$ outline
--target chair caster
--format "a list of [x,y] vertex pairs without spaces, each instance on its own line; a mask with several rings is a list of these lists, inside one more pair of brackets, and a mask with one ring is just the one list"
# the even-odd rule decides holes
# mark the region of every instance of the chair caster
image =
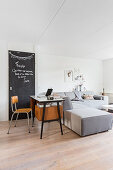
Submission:
[[16,127],[16,126],[17,125],[13,126]]
[[29,132],[30,134],[30,131]]
[[9,132],[6,133],[9,134]]

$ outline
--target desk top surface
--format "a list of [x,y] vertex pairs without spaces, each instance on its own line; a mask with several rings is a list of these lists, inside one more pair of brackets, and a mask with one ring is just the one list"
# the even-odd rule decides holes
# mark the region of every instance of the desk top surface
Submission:
[[47,97],[41,97],[33,96],[29,96],[32,98],[41,103],[48,102],[46,103],[57,102],[61,102],[65,100],[62,98],[50,100],[47,99]]

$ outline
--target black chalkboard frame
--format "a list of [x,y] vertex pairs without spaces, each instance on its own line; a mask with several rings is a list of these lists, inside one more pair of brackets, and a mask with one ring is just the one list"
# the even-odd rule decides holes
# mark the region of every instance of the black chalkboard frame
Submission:
[[[13,51],[13,50],[8,50],[8,59],[9,59],[9,121],[11,119],[11,116],[12,116],[12,110],[11,110],[11,96],[13,96],[16,95],[19,96],[19,103],[18,103],[18,108],[25,108],[26,106],[27,108],[30,107],[30,97],[31,95],[35,95],[35,53],[31,53],[31,52],[23,52],[23,51]],[[31,76],[30,80],[29,79],[25,80],[26,81],[26,84],[25,85],[26,85],[26,88],[24,88],[24,85],[22,85],[22,81],[19,81],[17,80],[17,83],[16,80],[14,80],[14,73],[13,76],[11,76],[12,75],[11,70],[13,66],[11,65],[11,61],[13,63],[13,60],[15,59],[15,56],[19,56],[21,58],[21,57],[25,57],[26,58],[27,57],[28,59],[27,60],[23,60],[23,62],[24,64],[23,64],[23,67],[24,65],[27,66],[27,71],[28,71],[28,66],[29,66],[30,69],[31,69],[30,71],[32,71],[32,72],[30,72],[31,75],[27,76],[27,77],[30,77]],[[28,118],[26,117],[26,114],[22,114],[19,116],[19,119],[25,119],[25,118]],[[25,61],[27,61],[28,60],[29,62],[28,62],[28,66],[27,65],[25,65]],[[19,85],[19,82],[21,82],[21,86]],[[11,58],[11,55],[14,56],[14,57]],[[14,85],[15,83],[16,82],[16,86]],[[19,66],[19,62],[17,62]],[[28,58],[31,57],[31,59]],[[21,71],[23,68],[21,68]],[[16,89],[16,86],[18,86]],[[32,73],[34,74],[32,75]],[[32,82],[30,82],[31,80]],[[14,83],[12,84],[12,82]],[[15,119],[15,116],[14,119]],[[29,83],[31,83],[29,84]],[[14,86],[12,87],[12,86]],[[21,87],[21,86],[23,86]],[[18,87],[20,87],[18,88]],[[22,93],[20,94],[20,93]],[[27,74],[27,73],[26,73]],[[14,88],[15,87],[15,88]]]

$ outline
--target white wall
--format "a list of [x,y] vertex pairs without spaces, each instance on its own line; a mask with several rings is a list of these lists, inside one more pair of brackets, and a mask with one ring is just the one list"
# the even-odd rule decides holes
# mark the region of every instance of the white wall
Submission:
[[56,56],[42,55],[38,55],[38,51],[35,45],[33,44],[12,43],[2,42],[4,41],[0,42],[0,121],[3,121],[8,120],[8,86],[9,88],[8,79],[8,50],[18,50],[22,51],[35,52],[36,56],[36,66],[35,64],[36,72],[36,89],[35,87],[36,94],[47,90],[47,88],[51,87],[56,91],[71,91],[75,85],[74,83],[68,83],[64,82],[64,70],[69,69],[79,68],[81,71],[85,76],[86,80],[86,84],[87,90],[92,90],[96,92],[102,92],[103,82],[102,70],[103,71],[102,65],[102,61],[97,60],[83,59],[76,59],[69,57]]
[[0,41],[0,120],[7,120],[8,118],[8,57],[7,44],[4,42],[1,43]]
[[108,59],[110,60],[104,60],[103,63],[103,77],[104,75],[103,79],[104,77],[104,81],[103,85],[105,89],[105,93],[113,93],[113,59]]
[[54,90],[55,91],[73,91],[71,90],[75,87],[75,83],[64,82],[64,70],[69,69],[79,68],[82,73],[84,74],[86,81],[86,89],[88,90],[92,90],[98,93],[102,92],[103,84],[103,65],[102,61],[98,60],[86,59],[79,59],[75,58],[58,56],[42,55],[40,54],[38,57],[38,67],[39,71],[38,78],[38,86],[39,92],[46,91],[48,87],[49,89],[51,86]]

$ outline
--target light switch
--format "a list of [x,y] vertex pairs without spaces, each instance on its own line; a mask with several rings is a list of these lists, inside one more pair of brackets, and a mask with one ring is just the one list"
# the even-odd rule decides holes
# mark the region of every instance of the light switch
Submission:
[[10,87],[10,90],[12,90],[12,87]]

